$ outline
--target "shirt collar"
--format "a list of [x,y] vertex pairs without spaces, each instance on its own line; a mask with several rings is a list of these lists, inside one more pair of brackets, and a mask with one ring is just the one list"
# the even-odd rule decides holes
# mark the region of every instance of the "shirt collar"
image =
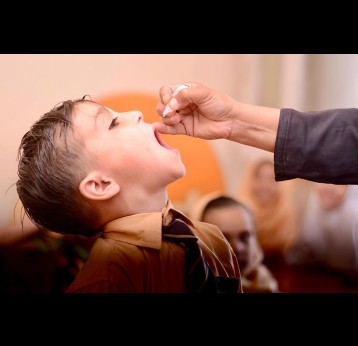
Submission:
[[141,213],[119,218],[109,222],[104,226],[103,235],[104,238],[116,239],[116,240],[139,246],[157,249],[161,249],[162,235],[162,225],[168,225],[174,217],[181,219],[193,227],[191,220],[179,211],[174,208],[170,200],[168,200],[167,205],[163,208],[161,212]]

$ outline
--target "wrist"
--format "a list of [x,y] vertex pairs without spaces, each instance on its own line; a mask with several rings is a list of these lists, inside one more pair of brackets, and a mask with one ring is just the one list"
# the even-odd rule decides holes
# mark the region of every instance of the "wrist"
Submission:
[[232,131],[231,131],[228,139],[238,142],[242,144],[273,152],[276,139],[280,110],[278,109],[247,104],[237,102],[234,107],[231,118],[232,118]]
[[229,114],[229,119],[231,119],[231,130],[228,138],[229,140],[238,142],[242,144],[248,145],[249,139],[249,135],[248,131],[250,130],[250,123],[248,122],[247,105],[239,102],[234,102],[232,108]]

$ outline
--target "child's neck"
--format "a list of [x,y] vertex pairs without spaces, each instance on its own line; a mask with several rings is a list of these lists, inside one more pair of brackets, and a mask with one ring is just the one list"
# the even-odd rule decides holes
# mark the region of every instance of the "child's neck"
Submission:
[[167,204],[168,200],[168,196],[167,189],[163,189],[163,190],[147,192],[139,191],[128,191],[127,193],[123,191],[119,193],[118,200],[115,202],[116,206],[116,210],[118,217],[142,213],[158,212],[162,211]]

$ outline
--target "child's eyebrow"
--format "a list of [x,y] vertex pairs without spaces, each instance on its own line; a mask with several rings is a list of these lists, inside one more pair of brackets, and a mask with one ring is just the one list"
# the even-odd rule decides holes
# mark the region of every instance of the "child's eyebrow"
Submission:
[[113,119],[112,113],[106,108],[102,106],[103,107],[98,107],[96,114],[94,115],[96,127],[98,127],[100,119],[101,120],[105,115],[107,119],[108,118],[109,121],[112,121]]
[[104,106],[100,106],[98,109],[97,116],[99,115],[106,114],[110,116],[112,120],[113,117],[113,114],[112,114],[111,110]]
[[112,115],[111,111],[106,107],[100,104],[96,104],[98,105],[96,117],[101,115],[103,114],[107,114],[111,116],[111,118],[113,118]]
[[100,104],[91,101],[95,107],[91,107],[90,109],[86,111],[82,109],[81,112],[86,115],[94,118],[99,116],[103,114],[111,114],[106,107]]

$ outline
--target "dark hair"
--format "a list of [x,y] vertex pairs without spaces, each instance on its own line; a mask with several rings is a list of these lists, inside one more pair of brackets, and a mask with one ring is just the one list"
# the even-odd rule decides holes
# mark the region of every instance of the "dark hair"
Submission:
[[249,208],[244,204],[236,199],[231,197],[222,195],[210,201],[205,207],[202,213],[202,219],[206,218],[205,217],[206,212],[207,213],[209,209],[220,208],[224,208],[232,206],[238,206],[245,210],[250,216],[255,225],[255,219],[253,214]]
[[78,188],[80,181],[84,178],[88,164],[83,154],[84,144],[80,139],[74,137],[74,129],[72,121],[72,113],[76,105],[82,102],[95,102],[84,98],[80,99],[64,101],[57,105],[49,112],[44,114],[39,120],[35,122],[27,133],[23,137],[18,152],[18,180],[16,184],[18,195],[29,218],[41,229],[49,229],[59,233],[78,234],[91,237],[97,233],[99,213],[81,194]]

